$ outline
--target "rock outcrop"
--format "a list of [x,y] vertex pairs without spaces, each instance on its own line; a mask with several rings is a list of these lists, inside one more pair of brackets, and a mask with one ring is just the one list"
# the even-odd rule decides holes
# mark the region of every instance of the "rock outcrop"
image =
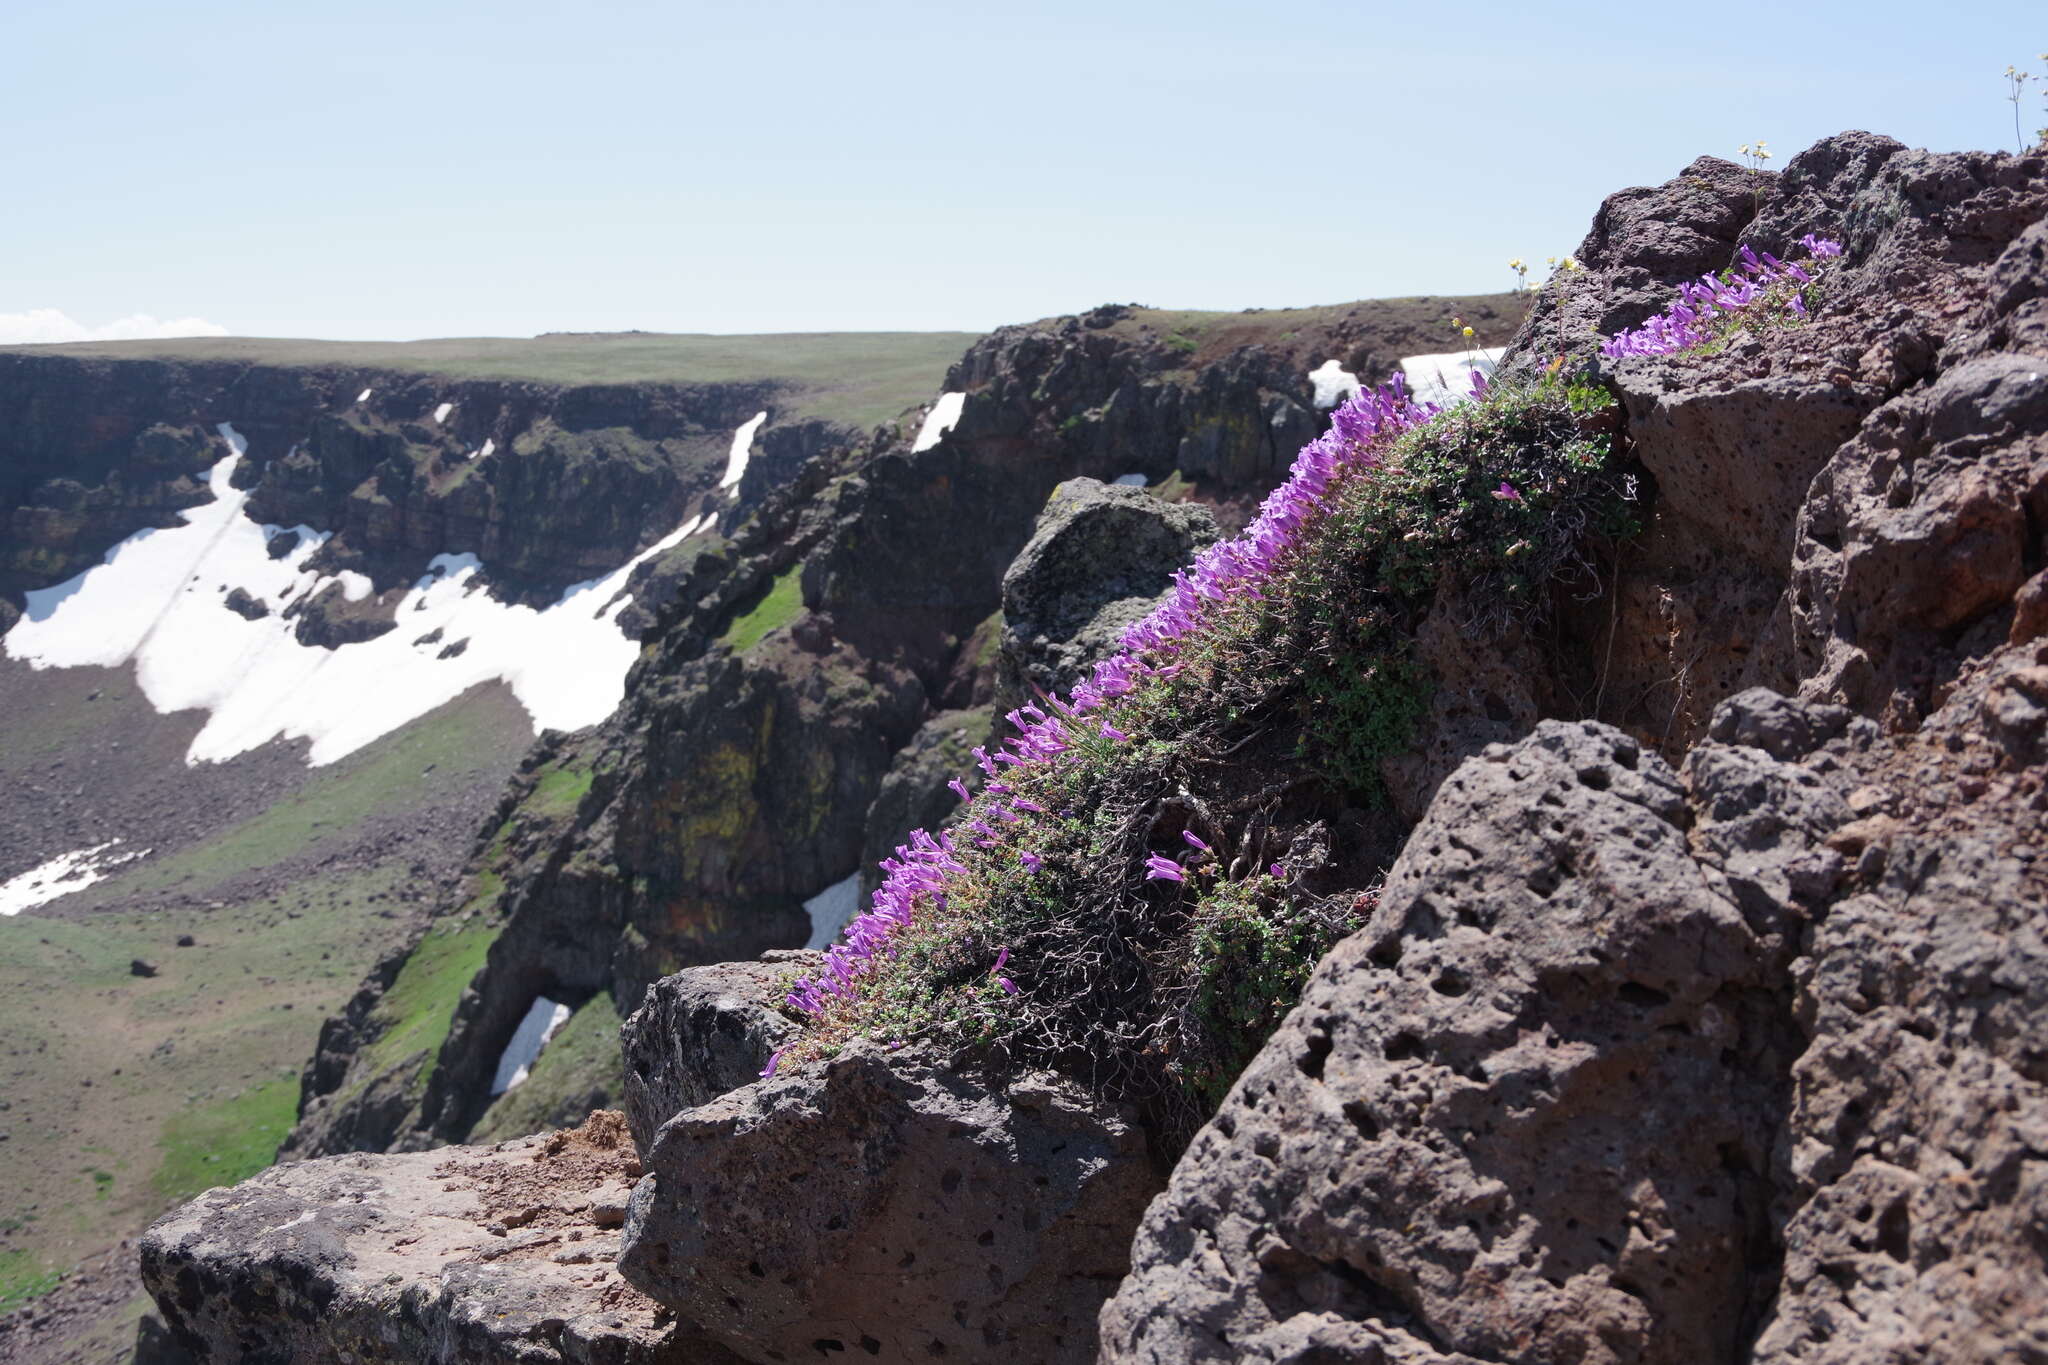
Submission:
[[[1610,376],[1655,489],[1654,519],[1632,562],[1617,572],[1601,688],[1631,736],[1590,722],[1550,723],[1457,769],[1411,835],[1367,929],[1339,947],[1185,1158],[1139,1232],[1132,1275],[1104,1313],[1104,1359],[1816,1362],[2025,1359],[2048,1352],[2048,1253],[2037,1159],[2048,1090],[2039,1039],[2048,1001],[2038,908],[2047,903],[2047,614],[2038,605],[2048,464],[2048,345],[2037,320],[2048,288],[2048,156],[1932,155],[1853,133],[1799,155],[1742,235],[1763,250],[1838,224],[1848,250],[1813,324],[1700,353],[1620,362]],[[1535,361],[1559,315],[1625,320],[1657,251],[1607,257],[1642,194],[1613,200],[1585,249],[1601,299],[1547,298],[1519,343]],[[1707,189],[1680,180],[1646,197],[1678,211]]]
[[1803,926],[1823,911],[1843,861],[1822,842],[1850,817],[1845,798],[1812,772],[1750,748],[1696,749],[1684,778],[1630,737],[1596,723],[1545,722],[1526,740],[1471,761],[1446,783],[1391,873],[1371,923],[1325,959],[1297,1007],[1190,1150],[1137,1236],[1134,1273],[1105,1314],[1106,1359],[1155,1361],[1368,1358],[1621,1362],[1732,1360],[1761,1307],[1747,1273],[1768,1242],[1769,1168],[1796,1040],[1786,965]]
[[154,1224],[142,1245],[143,1275],[177,1344],[199,1361],[416,1365],[598,1365],[713,1365],[733,1358],[683,1327],[619,1277],[614,1264],[629,1190],[640,1169],[620,1114],[600,1110],[581,1129],[492,1147],[399,1155],[350,1155],[278,1167],[233,1189],[214,1190]]
[[676,1114],[753,1082],[778,1050],[798,1033],[798,1026],[782,1011],[785,998],[798,978],[815,974],[823,962],[822,952],[775,951],[756,962],[719,963],[688,969],[655,983],[621,1032],[625,1063],[626,1115],[636,1145],[644,1153],[651,1150],[660,1127]]
[[1003,640],[997,709],[1002,712],[1037,698],[1038,693],[1069,690],[1095,663],[1119,650],[1123,633],[1150,612],[1176,573],[1220,536],[1213,516],[1200,505],[1167,504],[1141,490],[1077,478],[1055,487],[1031,536],[1002,577]]
[[1143,1133],[1133,1120],[1056,1076],[1030,1074],[993,1087],[913,1052],[861,1045],[824,1064],[750,1085],[669,1119],[647,1156],[649,1173],[635,1190],[620,1266],[633,1282],[744,1358],[764,1362],[837,1352],[895,1362],[939,1358],[1085,1362],[1095,1357],[1095,1314],[1128,1265],[1130,1227],[1160,1182]]

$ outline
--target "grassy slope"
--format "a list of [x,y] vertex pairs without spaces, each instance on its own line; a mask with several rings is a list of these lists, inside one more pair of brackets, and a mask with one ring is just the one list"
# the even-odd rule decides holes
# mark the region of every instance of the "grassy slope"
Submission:
[[[436,803],[467,782],[495,785],[523,748],[527,734],[495,690],[478,690],[330,768],[283,802],[177,853],[148,861],[60,903],[64,919],[31,913],[0,921],[0,1185],[0,1301],[48,1286],[48,1276],[137,1231],[162,1210],[212,1185],[232,1183],[267,1165],[296,1112],[297,1077],[324,1017],[344,1004],[374,960],[404,936],[406,919],[393,909],[411,879],[409,850],[351,849],[370,814],[430,817]],[[258,892],[224,890],[216,909],[200,898],[226,883],[331,848],[343,857],[277,878]],[[163,889],[192,893],[193,902],[140,910],[129,896]],[[130,974],[136,957],[158,966],[155,978]]]
[[551,384],[702,383],[773,379],[791,384],[793,415],[826,417],[857,428],[873,426],[935,396],[947,369],[977,337],[957,332],[736,334],[552,334],[535,338],[457,338],[407,342],[346,342],[260,338],[194,338],[163,341],[98,342],[0,348],[0,353],[36,353],[108,358],[226,361],[305,368],[354,368],[467,379],[527,381]]

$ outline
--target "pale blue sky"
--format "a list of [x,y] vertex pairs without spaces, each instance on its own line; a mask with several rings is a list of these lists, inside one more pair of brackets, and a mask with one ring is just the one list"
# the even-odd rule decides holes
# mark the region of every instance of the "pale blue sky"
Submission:
[[[1557,7],[1558,18],[1510,5],[1063,3],[990,6],[907,3],[385,3],[6,1],[0,5],[0,168],[12,193],[0,221],[0,315],[51,307],[91,325],[134,312],[207,318],[241,334],[382,338],[636,328],[673,331],[980,329],[1114,301],[1231,309],[1507,287],[1506,259],[1569,252],[1606,191],[1669,177],[1694,156],[1763,137],[1781,159],[1826,133],[1862,126],[1937,149],[2010,145],[2013,124],[1999,74],[2010,61],[2039,71],[2048,36],[2038,3],[1621,5]],[[2036,86],[2022,120],[2044,123]]]

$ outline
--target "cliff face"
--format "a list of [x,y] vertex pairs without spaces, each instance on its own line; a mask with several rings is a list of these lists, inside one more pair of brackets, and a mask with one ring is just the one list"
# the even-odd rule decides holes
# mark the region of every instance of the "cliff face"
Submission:
[[[0,457],[0,594],[42,587],[93,566],[112,544],[139,529],[175,525],[175,511],[205,500],[203,472],[227,452],[217,430],[225,422],[247,439],[249,455],[236,469],[237,486],[254,489],[248,512],[258,520],[340,533],[323,551],[321,567],[364,571],[380,588],[415,579],[437,553],[477,554],[504,595],[549,598],[566,585],[614,569],[634,551],[673,529],[721,477],[735,429],[759,411],[784,407],[782,387],[772,382],[568,387],[482,380],[455,380],[361,370],[0,352],[0,418],[10,430]],[[757,488],[844,431],[807,419],[765,428]]]
[[804,943],[812,928],[803,902],[858,876],[866,848],[902,837],[902,810],[944,816],[926,792],[899,794],[869,817],[892,767],[932,748],[931,722],[953,734],[987,732],[995,662],[986,649],[1005,573],[1055,484],[1072,476],[1171,475],[1230,515],[1268,488],[1293,448],[1323,423],[1308,371],[1330,357],[1376,364],[1440,344],[1453,314],[1470,314],[1501,340],[1521,314],[1515,298],[1397,301],[1294,313],[1204,316],[1203,320],[1122,307],[1001,331],[974,345],[946,380],[964,398],[951,431],[928,445],[891,430],[814,459],[778,486],[728,537],[658,569],[651,594],[671,604],[647,625],[647,646],[617,715],[564,749],[560,764],[588,778],[572,811],[512,800],[478,857],[488,893],[463,908],[494,935],[485,968],[463,996],[415,1110],[367,1125],[351,1101],[392,1064],[363,1045],[368,1029],[337,1021],[309,1078],[293,1155],[462,1139],[490,1101],[481,1084],[533,999],[583,1001],[602,991],[629,1013],[649,982],[682,966]]

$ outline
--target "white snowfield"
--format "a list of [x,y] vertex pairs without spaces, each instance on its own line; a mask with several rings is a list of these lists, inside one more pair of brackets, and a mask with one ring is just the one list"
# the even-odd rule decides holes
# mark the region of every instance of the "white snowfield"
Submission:
[[1344,369],[1337,358],[1332,357],[1307,375],[1314,386],[1313,403],[1317,409],[1326,411],[1351,398],[1361,391],[1361,382],[1355,374]]
[[455,404],[451,402],[443,402],[434,410],[433,420],[437,425],[445,423]]
[[959,421],[966,396],[964,392],[945,392],[938,398],[924,420],[912,448],[913,453],[921,452],[935,446]]
[[809,950],[829,947],[858,910],[860,898],[859,889],[860,875],[856,872],[829,886],[803,903],[812,923],[812,934],[805,946]]
[[763,410],[736,430],[729,455],[728,466],[718,486],[722,489],[735,488],[741,482],[752,452],[752,444],[756,434],[768,415]]
[[491,1092],[494,1097],[528,1080],[531,1068],[546,1045],[572,1014],[570,1007],[539,996],[530,1007],[502,1054],[494,1075]]
[[1471,398],[1471,373],[1476,370],[1491,378],[1506,347],[1494,347],[1459,352],[1405,357],[1400,362],[1411,396],[1416,402],[1444,405]]
[[[249,495],[229,482],[247,443],[225,423],[219,430],[230,451],[209,473],[212,502],[182,512],[183,527],[138,532],[110,550],[103,563],[53,588],[27,593],[27,611],[0,646],[38,668],[134,664],[143,693],[160,714],[200,707],[211,713],[188,750],[187,763],[224,760],[278,738],[309,740],[312,765],[331,763],[486,681],[503,680],[526,709],[535,728],[578,729],[600,722],[617,706],[640,645],[622,633],[615,618],[632,597],[622,591],[633,568],[709,524],[709,515],[694,517],[604,577],[573,585],[544,610],[497,601],[481,588],[481,563],[471,554],[435,556],[426,574],[398,596],[395,629],[374,639],[333,649],[299,643],[281,609],[337,584],[350,602],[367,599],[374,585],[360,574],[317,575],[303,566],[328,535],[301,525],[297,545],[282,559],[271,559],[265,546],[280,528],[257,524],[243,512]],[[253,622],[225,606],[236,587],[271,609]],[[460,642],[466,647],[449,659],[441,651]]]
[[118,853],[109,852],[124,842],[118,838],[95,846],[63,854],[0,884],[0,916],[14,916],[29,908],[49,902],[83,889],[106,878],[115,867],[147,856],[149,849]]

